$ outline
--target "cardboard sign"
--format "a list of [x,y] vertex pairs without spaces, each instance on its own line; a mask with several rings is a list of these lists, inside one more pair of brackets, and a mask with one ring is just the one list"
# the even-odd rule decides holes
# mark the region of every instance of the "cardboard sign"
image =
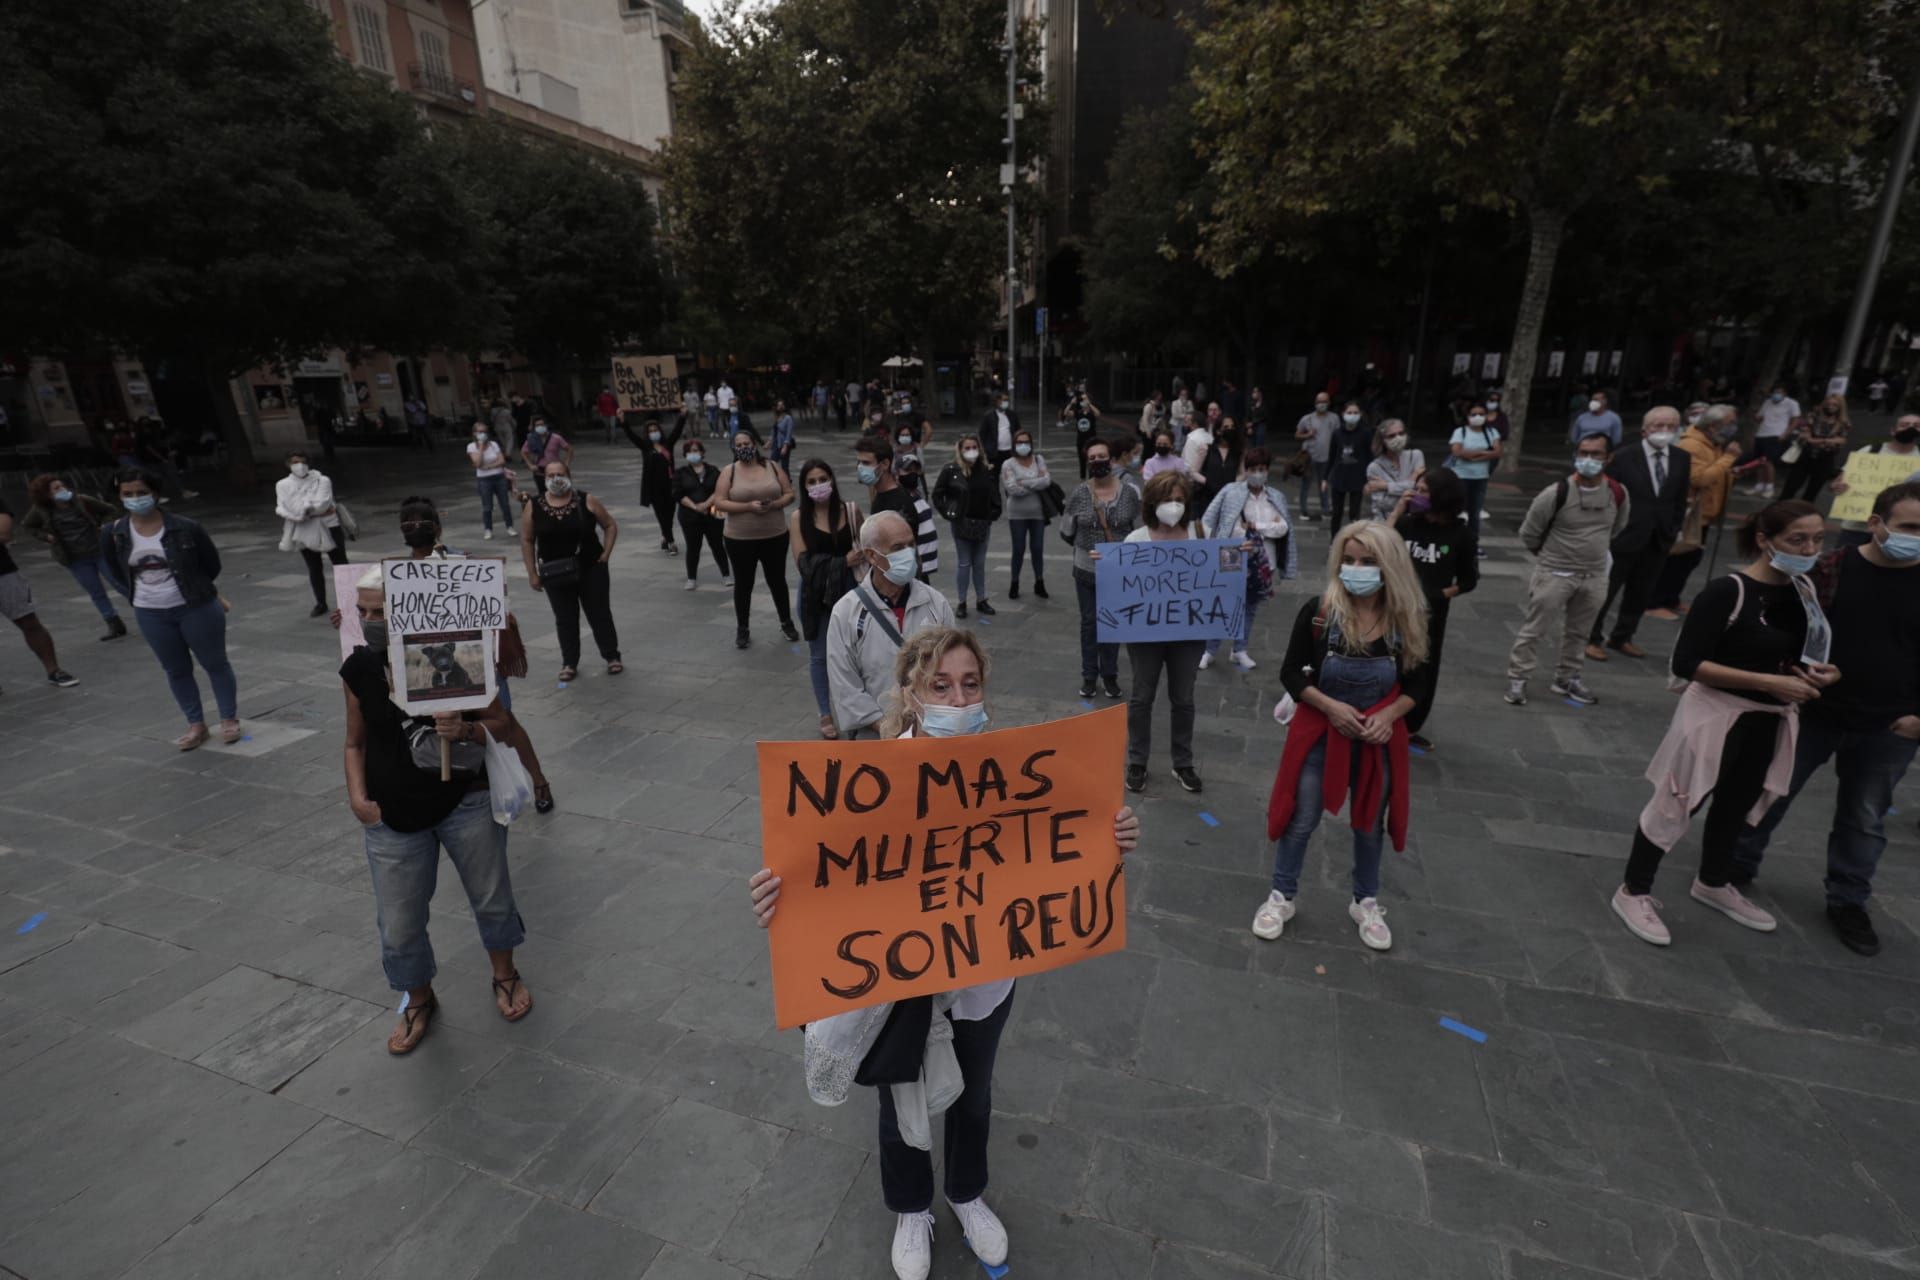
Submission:
[[676,357],[670,355],[649,357],[615,356],[612,360],[612,390],[623,412],[672,412],[681,409],[682,398],[678,378]]
[[1237,636],[1246,608],[1245,552],[1239,540],[1185,540],[1106,543],[1098,548],[1102,556],[1096,563],[1097,640],[1101,643],[1226,639]]
[[335,605],[341,616],[338,632],[340,644],[340,656],[343,663],[351,654],[353,649],[365,643],[357,609],[357,583],[370,567],[367,563],[331,565]]
[[1862,449],[1847,456],[1843,478],[1848,487],[1846,492],[1836,496],[1829,514],[1832,520],[1865,522],[1871,514],[1872,506],[1879,493],[1890,486],[1902,483],[1910,476],[1920,471],[1920,457],[1867,452]]
[[789,1028],[866,1006],[1038,973],[1125,948],[1125,880],[1111,828],[1122,801],[1125,711],[1117,707],[1052,723],[964,737],[758,744],[765,864],[783,879],[777,913],[769,929],[777,1025]]
[[495,666],[490,659],[498,631],[506,625],[505,562],[500,558],[384,559],[381,566],[386,579],[386,610],[394,701],[410,714],[484,709],[498,693]]

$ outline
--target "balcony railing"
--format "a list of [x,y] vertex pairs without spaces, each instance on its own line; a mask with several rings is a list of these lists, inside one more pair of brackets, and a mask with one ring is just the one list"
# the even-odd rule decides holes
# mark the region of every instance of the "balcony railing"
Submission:
[[408,63],[411,87],[415,92],[472,109],[478,105],[477,90],[471,82],[456,78],[439,69],[430,67],[418,62]]

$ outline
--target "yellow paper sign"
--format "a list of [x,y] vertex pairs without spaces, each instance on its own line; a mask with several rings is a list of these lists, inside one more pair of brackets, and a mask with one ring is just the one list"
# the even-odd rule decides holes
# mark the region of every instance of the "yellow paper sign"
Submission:
[[1830,512],[1831,520],[1863,522],[1870,516],[1874,501],[1885,488],[1901,483],[1920,470],[1920,457],[1869,452],[1862,450],[1848,456],[1843,478],[1848,487],[1846,492],[1836,496]]
[[612,389],[623,412],[671,412],[681,407],[681,394],[678,382],[677,361],[675,356],[622,356],[612,359]]

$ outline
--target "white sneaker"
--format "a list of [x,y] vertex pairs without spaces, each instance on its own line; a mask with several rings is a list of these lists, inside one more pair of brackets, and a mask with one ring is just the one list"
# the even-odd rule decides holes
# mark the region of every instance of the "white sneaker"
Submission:
[[1255,668],[1257,664],[1246,650],[1237,650],[1231,654],[1231,662],[1242,671],[1249,671]]
[[966,1242],[979,1259],[987,1265],[996,1267],[1004,1264],[1009,1250],[1008,1237],[1003,1225],[981,1197],[962,1203],[949,1203],[960,1223]]
[[1298,913],[1294,901],[1285,897],[1277,890],[1273,890],[1257,911],[1252,924],[1252,930],[1256,936],[1266,940],[1276,940],[1282,935],[1285,923],[1293,918]]
[[891,1252],[892,1265],[899,1280],[926,1280],[931,1271],[932,1261],[931,1247],[934,1216],[929,1212],[899,1214]]
[[483,540],[492,540],[494,536],[492,529],[486,529],[483,534]]
[[723,586],[732,587],[734,580],[731,575],[722,577],[721,582]]
[[1360,938],[1366,946],[1374,950],[1383,951],[1390,949],[1392,942],[1391,932],[1384,919],[1384,911],[1375,898],[1367,898],[1349,905],[1349,915],[1357,925]]
[[1197,668],[1204,671],[1209,668],[1213,664],[1214,656],[1211,652],[1203,652]]
[[697,589],[697,582],[693,579],[688,579],[685,584],[684,590],[689,591],[693,591]]

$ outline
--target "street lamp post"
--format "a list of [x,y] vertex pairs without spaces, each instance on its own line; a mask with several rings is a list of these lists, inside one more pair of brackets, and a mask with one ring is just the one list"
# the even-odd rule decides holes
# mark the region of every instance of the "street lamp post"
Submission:
[[1002,174],[1007,203],[1006,237],[1007,241],[1006,282],[1006,390],[1010,404],[1014,399],[1016,387],[1017,339],[1015,321],[1017,306],[1017,244],[1015,188],[1017,180],[1016,102],[1018,66],[1017,30],[1018,0],[1007,0],[1007,27],[1005,41],[1007,65],[1007,87],[1005,112],[1007,159]]
[[1920,140],[1920,73],[1916,73],[1898,141],[1882,191],[1873,240],[1859,277],[1844,333],[1837,354],[1828,394],[1845,396],[1891,237],[1899,205],[1916,145]]

